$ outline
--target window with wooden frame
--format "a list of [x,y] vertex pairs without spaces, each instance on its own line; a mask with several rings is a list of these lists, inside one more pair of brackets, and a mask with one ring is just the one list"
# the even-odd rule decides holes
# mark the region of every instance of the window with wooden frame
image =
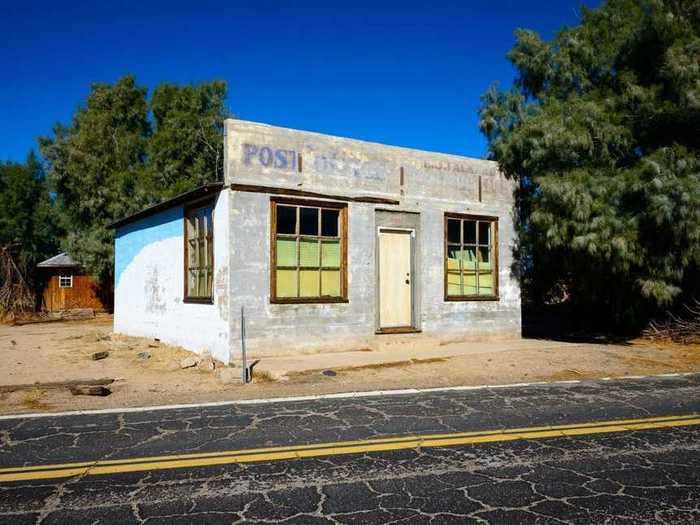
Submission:
[[73,286],[73,275],[71,274],[59,274],[59,288],[72,288]]
[[184,302],[212,303],[213,265],[213,223],[212,219],[213,203],[198,204],[185,208],[184,245],[185,277]]
[[445,214],[445,300],[498,300],[498,219],[494,217],[487,217],[452,214]]
[[347,241],[347,204],[319,201],[307,201],[276,198],[271,200],[271,301],[279,303],[298,303],[347,302],[347,277],[346,273]]

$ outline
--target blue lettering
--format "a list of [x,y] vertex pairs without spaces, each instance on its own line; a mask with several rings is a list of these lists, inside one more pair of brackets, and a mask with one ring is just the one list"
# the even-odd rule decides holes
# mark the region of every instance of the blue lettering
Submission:
[[288,164],[287,155],[288,152],[284,150],[275,150],[275,161],[274,166],[275,168],[286,169]]
[[249,165],[250,165],[251,157],[252,157],[257,153],[258,149],[257,145],[251,144],[245,144],[243,145],[244,151],[244,164]]
[[273,156],[272,150],[268,147],[262,147],[259,152],[258,157],[261,164],[266,167],[270,166]]

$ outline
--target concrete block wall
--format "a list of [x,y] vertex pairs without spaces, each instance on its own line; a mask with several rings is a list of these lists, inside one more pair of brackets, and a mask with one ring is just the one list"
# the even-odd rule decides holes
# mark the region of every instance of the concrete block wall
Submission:
[[[418,245],[419,270],[418,323],[426,340],[454,340],[459,338],[520,337],[520,284],[511,271],[515,238],[513,225],[514,183],[503,176],[493,162],[395,147],[230,119],[226,124],[226,183],[291,189],[347,198],[372,197],[397,200],[399,204],[348,203],[348,266],[349,302],[338,304],[270,304],[270,194],[233,191],[230,200],[231,232],[231,304],[239,316],[241,305],[245,307],[248,345],[253,355],[280,354],[308,350],[374,347],[398,336],[376,336],[376,230],[378,209],[419,213],[420,237]],[[444,215],[446,211],[499,217],[499,301],[444,301]],[[231,321],[232,355],[236,356],[241,322],[235,316]]]
[[230,322],[229,249],[229,192],[221,192],[218,196],[213,214],[214,236],[214,304],[191,304],[183,302],[184,284],[183,206],[177,206],[120,227],[115,233],[115,288],[114,331],[128,335],[159,338],[163,342],[184,347],[198,353],[208,352],[221,361],[229,363],[230,341]]
[[277,354],[316,349],[351,349],[368,345],[374,330],[373,310],[366,307],[374,298],[374,249],[368,245],[366,231],[373,227],[373,205],[350,202],[348,213],[352,218],[348,230],[348,266],[350,270],[348,278],[349,301],[345,303],[321,304],[271,304],[270,299],[270,195],[265,194],[233,191],[231,195],[231,226],[230,259],[233,270],[231,281],[231,305],[236,314],[231,323],[231,333],[234,356],[240,349],[240,308],[244,307],[248,348],[254,356]]

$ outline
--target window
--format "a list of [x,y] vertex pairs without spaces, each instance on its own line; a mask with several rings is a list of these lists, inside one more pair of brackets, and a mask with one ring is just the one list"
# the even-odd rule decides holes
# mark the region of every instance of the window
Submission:
[[272,203],[271,254],[271,302],[346,302],[346,235],[347,205],[328,202],[273,199]]
[[59,277],[59,288],[72,288],[73,286],[73,275],[71,274],[60,274]]
[[445,300],[461,300],[490,299],[494,300],[498,298],[497,239],[498,225],[497,218],[446,214],[445,219]]
[[188,302],[203,302],[210,303],[212,299],[213,265],[213,237],[212,204],[190,207],[185,210],[185,282],[184,300]]

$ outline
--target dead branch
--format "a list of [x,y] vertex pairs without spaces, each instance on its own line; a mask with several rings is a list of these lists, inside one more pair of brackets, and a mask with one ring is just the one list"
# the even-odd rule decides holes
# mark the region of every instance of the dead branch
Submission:
[[14,317],[18,314],[29,312],[34,310],[35,304],[35,296],[26,279],[16,263],[11,250],[17,246],[15,245],[0,246],[0,319],[10,317]]
[[643,336],[652,340],[670,340],[684,344],[700,343],[700,301],[695,298],[691,304],[684,304],[680,310],[680,313],[666,312],[666,319],[659,321],[651,321],[648,326],[643,332]]

